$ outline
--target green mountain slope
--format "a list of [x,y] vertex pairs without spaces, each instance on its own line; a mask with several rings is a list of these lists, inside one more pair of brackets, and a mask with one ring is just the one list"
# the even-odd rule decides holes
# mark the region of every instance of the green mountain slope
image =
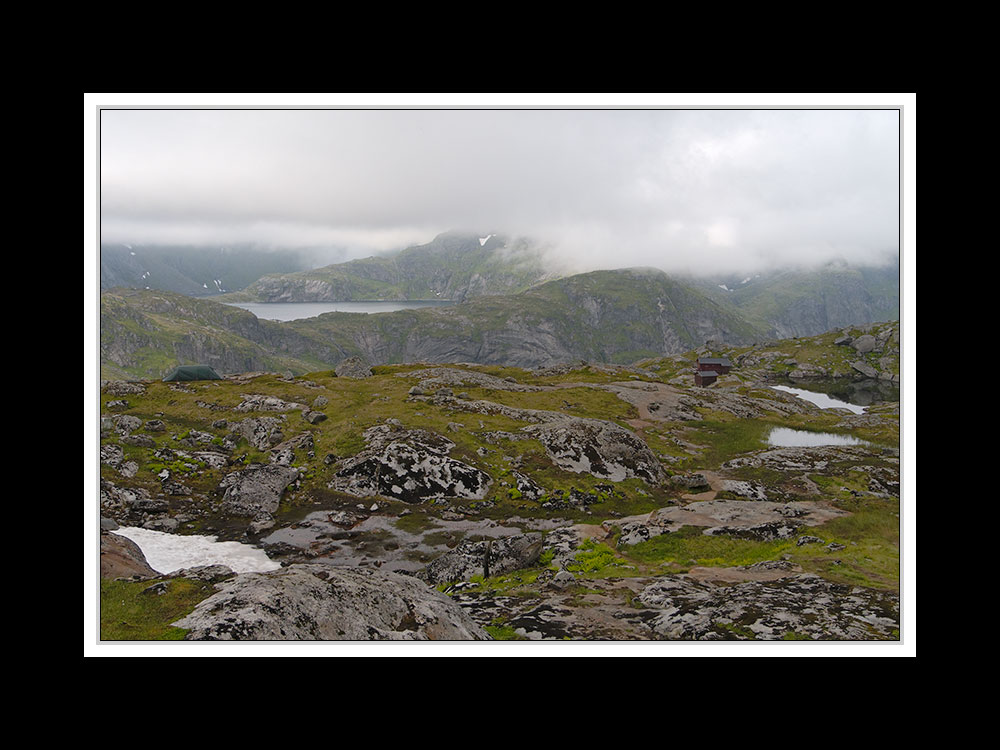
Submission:
[[776,337],[807,336],[842,327],[898,319],[900,300],[900,269],[898,261],[885,266],[850,266],[844,263],[831,263],[814,270],[789,270],[756,274],[742,278],[730,276],[718,278],[691,280],[699,289],[714,300],[760,326],[772,328]]
[[753,342],[763,331],[688,286],[652,269],[595,272],[552,281],[516,295],[479,297],[457,305],[370,315],[337,313],[282,323],[259,320],[249,312],[208,300],[196,300],[166,293],[113,290],[102,295],[101,361],[106,376],[156,377],[178,363],[205,363],[223,372],[287,369],[297,372],[332,366],[349,356],[359,356],[374,364],[421,361],[432,362],[462,361],[532,367],[579,359],[623,363],[641,358],[671,354],[699,346],[711,339],[737,344]]
[[105,244],[100,247],[100,285],[102,290],[121,287],[170,291],[191,296],[208,296],[241,289],[267,273],[285,273],[303,270],[310,265],[306,254],[290,250],[263,250],[246,246],[222,248],[215,247],[164,246]]
[[460,301],[483,295],[516,293],[554,275],[544,267],[539,249],[524,240],[512,240],[494,235],[484,238],[462,233],[444,233],[425,245],[411,247],[395,253],[350,261],[294,274],[271,274],[263,277],[238,294],[227,295],[228,301],[287,302],[307,302],[369,300],[439,299]]

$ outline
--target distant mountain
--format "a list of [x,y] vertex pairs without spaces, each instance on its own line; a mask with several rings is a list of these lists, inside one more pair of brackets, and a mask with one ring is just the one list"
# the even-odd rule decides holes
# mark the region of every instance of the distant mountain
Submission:
[[771,328],[776,338],[815,335],[836,328],[898,319],[900,302],[900,268],[897,257],[894,263],[884,266],[854,266],[841,262],[830,263],[814,270],[790,270],[689,280],[697,288],[712,299],[756,325]]
[[307,253],[291,250],[264,250],[249,246],[211,247],[133,245],[126,244],[103,244],[100,250],[100,281],[102,290],[118,287],[171,291],[190,296],[208,296],[242,289],[267,273],[282,273],[303,270],[310,266],[310,258]]
[[591,272],[548,282],[517,295],[482,295],[453,306],[367,315],[338,313],[282,323],[260,320],[248,312],[231,306],[160,292],[113,290],[101,295],[101,360],[103,377],[158,377],[178,363],[206,363],[223,372],[287,369],[298,372],[328,368],[350,356],[360,356],[372,364],[462,361],[532,367],[583,359],[597,362],[626,363],[643,358],[684,352],[712,340],[730,344],[751,343],[767,333],[700,292],[653,269]]
[[479,236],[455,232],[438,235],[429,243],[390,253],[291,274],[268,274],[249,286],[242,293],[227,295],[226,300],[245,302],[333,302],[359,300],[442,300],[461,301],[484,295],[517,293],[556,275],[545,267],[541,249],[526,239],[515,240],[496,235]]

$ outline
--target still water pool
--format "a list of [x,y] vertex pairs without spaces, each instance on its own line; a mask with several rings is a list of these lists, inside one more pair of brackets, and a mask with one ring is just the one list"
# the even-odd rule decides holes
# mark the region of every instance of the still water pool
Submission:
[[867,407],[850,403],[821,392],[815,392],[787,386],[779,385],[770,387],[778,390],[789,393],[812,403],[822,408],[839,408],[846,409],[856,414],[863,414]]
[[774,428],[767,436],[766,441],[769,446],[780,447],[811,447],[865,445],[866,441],[861,440],[852,436],[829,433],[812,432],[787,428]]

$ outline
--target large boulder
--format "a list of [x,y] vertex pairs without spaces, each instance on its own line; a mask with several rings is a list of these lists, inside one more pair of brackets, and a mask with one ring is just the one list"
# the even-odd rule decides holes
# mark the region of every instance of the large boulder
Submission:
[[373,373],[370,365],[358,357],[350,357],[340,362],[334,369],[335,374],[339,377],[362,378],[372,377]]
[[300,564],[265,573],[245,573],[217,585],[218,592],[200,603],[191,614],[172,624],[189,630],[187,640],[490,640],[489,636],[452,600],[413,577],[370,569],[337,567],[320,564]]
[[275,463],[270,465],[252,464],[245,469],[235,471],[225,476],[218,488],[224,491],[222,508],[224,512],[230,515],[244,517],[255,517],[272,514],[277,510],[283,491],[299,477],[299,470],[296,468]]
[[161,574],[150,566],[139,546],[131,540],[123,536],[109,532],[102,532],[100,536],[100,576],[105,579],[128,578],[138,578],[142,579],[157,577]]
[[382,496],[416,503],[431,498],[451,497],[467,499],[482,499],[486,494],[491,482],[489,475],[473,466],[451,458],[447,455],[456,445],[439,434],[423,430],[406,430],[393,425],[378,425],[365,431],[366,448],[344,462],[329,485],[333,489],[359,497]]
[[630,431],[610,421],[592,419],[574,418],[523,427],[523,431],[540,440],[545,447],[550,458],[556,465],[565,470],[578,473],[589,473],[594,476],[617,482],[636,476],[651,484],[659,484],[664,478],[664,471],[658,459],[641,438]]

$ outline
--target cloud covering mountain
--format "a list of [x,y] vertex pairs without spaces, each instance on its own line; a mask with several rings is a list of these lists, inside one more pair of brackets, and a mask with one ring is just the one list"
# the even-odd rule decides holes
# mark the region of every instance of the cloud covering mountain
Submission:
[[895,109],[748,110],[598,109],[120,109],[104,109],[100,115],[101,238],[103,242],[181,244],[254,243],[260,246],[330,248],[357,257],[421,242],[450,229],[532,236],[550,245],[553,260],[572,271],[645,265],[680,272],[748,271],[780,264],[817,264],[837,257],[853,263],[879,263],[899,252],[899,112]]

